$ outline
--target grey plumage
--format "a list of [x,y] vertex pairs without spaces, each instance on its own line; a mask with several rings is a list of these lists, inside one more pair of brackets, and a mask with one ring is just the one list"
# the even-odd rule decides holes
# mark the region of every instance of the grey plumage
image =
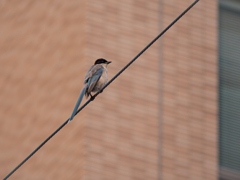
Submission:
[[75,115],[82,100],[86,90],[86,86],[84,86],[80,94],[75,106],[71,115],[69,119],[68,123],[73,119]]
[[80,94],[72,113],[69,119],[68,123],[73,119],[83,98],[84,95],[84,93],[87,99],[90,94],[91,98],[92,98],[91,92],[99,92],[106,83],[107,83],[108,79],[108,76],[107,65],[112,62],[111,61],[107,61],[104,59],[100,59],[96,60],[94,65],[90,67],[85,76],[84,82],[84,86]]

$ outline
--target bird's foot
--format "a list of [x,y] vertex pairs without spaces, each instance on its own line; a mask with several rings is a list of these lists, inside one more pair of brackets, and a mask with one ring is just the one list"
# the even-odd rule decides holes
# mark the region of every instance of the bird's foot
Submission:
[[90,92],[91,99],[90,97],[90,99],[92,102],[95,98],[95,96],[92,96]]

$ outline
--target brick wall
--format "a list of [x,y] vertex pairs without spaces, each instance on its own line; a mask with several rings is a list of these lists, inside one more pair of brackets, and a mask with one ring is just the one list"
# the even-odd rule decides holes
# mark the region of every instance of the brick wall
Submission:
[[[44,0],[39,1],[23,0],[21,1],[0,1],[0,8],[0,86],[0,119],[1,123],[0,130],[0,177],[3,178],[69,117],[74,106],[81,87],[85,69],[84,64],[85,60],[83,47],[85,42],[84,29],[84,13],[85,8],[84,1]],[[15,173],[8,179],[30,179],[34,180],[53,179],[80,179],[83,171],[81,167],[82,161],[81,149],[82,143],[81,138],[82,130],[81,121],[75,121],[63,129],[37,153],[30,159]],[[84,111],[80,116],[83,117]]]
[[[162,133],[162,179],[167,180],[175,179],[206,180],[217,179],[218,156],[217,131],[218,127],[217,114],[217,19],[217,1],[212,1],[202,0],[172,28],[166,34],[162,40],[163,64],[163,110]],[[163,23],[165,27],[168,24],[193,1],[188,0],[179,2],[175,0],[166,0],[162,2],[163,10]]]
[[[159,143],[158,132],[159,125],[158,121],[159,97],[159,84],[158,80],[160,76],[159,67],[160,53],[159,42],[153,46],[131,66],[117,79],[86,109],[86,132],[85,136],[86,158],[86,180],[91,179],[102,179],[106,180],[119,179],[156,179],[158,175],[158,148]],[[159,24],[159,0],[154,0],[150,1],[138,0],[130,1],[126,0],[114,1],[104,1],[90,0],[87,4],[87,51],[86,55],[87,61],[91,64],[93,60],[99,57],[103,57],[113,61],[109,66],[109,79],[116,73],[142,50],[160,31]]]
[[[217,1],[201,0],[194,8],[133,64],[101,94],[80,113],[75,117],[73,122],[66,126],[16,172],[12,175],[12,179],[83,179],[87,180],[100,179],[108,180],[117,179],[167,179],[217,179]],[[102,57],[112,61],[109,67],[109,78],[111,78],[141,50],[165,27],[181,13],[193,1],[159,0],[145,1],[141,0],[99,1],[95,0],[47,1],[25,1],[2,1],[0,7],[0,103],[0,162],[0,177],[5,176],[69,117],[82,87],[84,74],[97,58]]]

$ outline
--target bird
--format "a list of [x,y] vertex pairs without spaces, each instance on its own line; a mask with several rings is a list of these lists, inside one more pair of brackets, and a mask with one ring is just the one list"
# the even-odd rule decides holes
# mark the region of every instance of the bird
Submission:
[[94,100],[95,97],[90,93],[95,92],[95,93],[99,92],[102,93],[102,89],[106,84],[108,80],[108,75],[107,66],[112,62],[105,59],[101,58],[95,61],[94,65],[91,66],[87,72],[83,83],[84,85],[83,89],[82,89],[78,99],[71,115],[69,119],[68,118],[68,122],[69,124],[74,117],[82,100],[84,95],[88,98],[90,94],[91,97],[91,100]]

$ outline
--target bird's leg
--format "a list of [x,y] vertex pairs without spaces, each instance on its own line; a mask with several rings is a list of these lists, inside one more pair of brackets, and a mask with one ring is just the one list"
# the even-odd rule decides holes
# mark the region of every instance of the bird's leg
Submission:
[[103,91],[103,89],[101,89],[100,88],[99,93],[102,93]]
[[90,99],[92,102],[95,98],[95,97],[91,95],[91,93],[88,94],[92,97]]

